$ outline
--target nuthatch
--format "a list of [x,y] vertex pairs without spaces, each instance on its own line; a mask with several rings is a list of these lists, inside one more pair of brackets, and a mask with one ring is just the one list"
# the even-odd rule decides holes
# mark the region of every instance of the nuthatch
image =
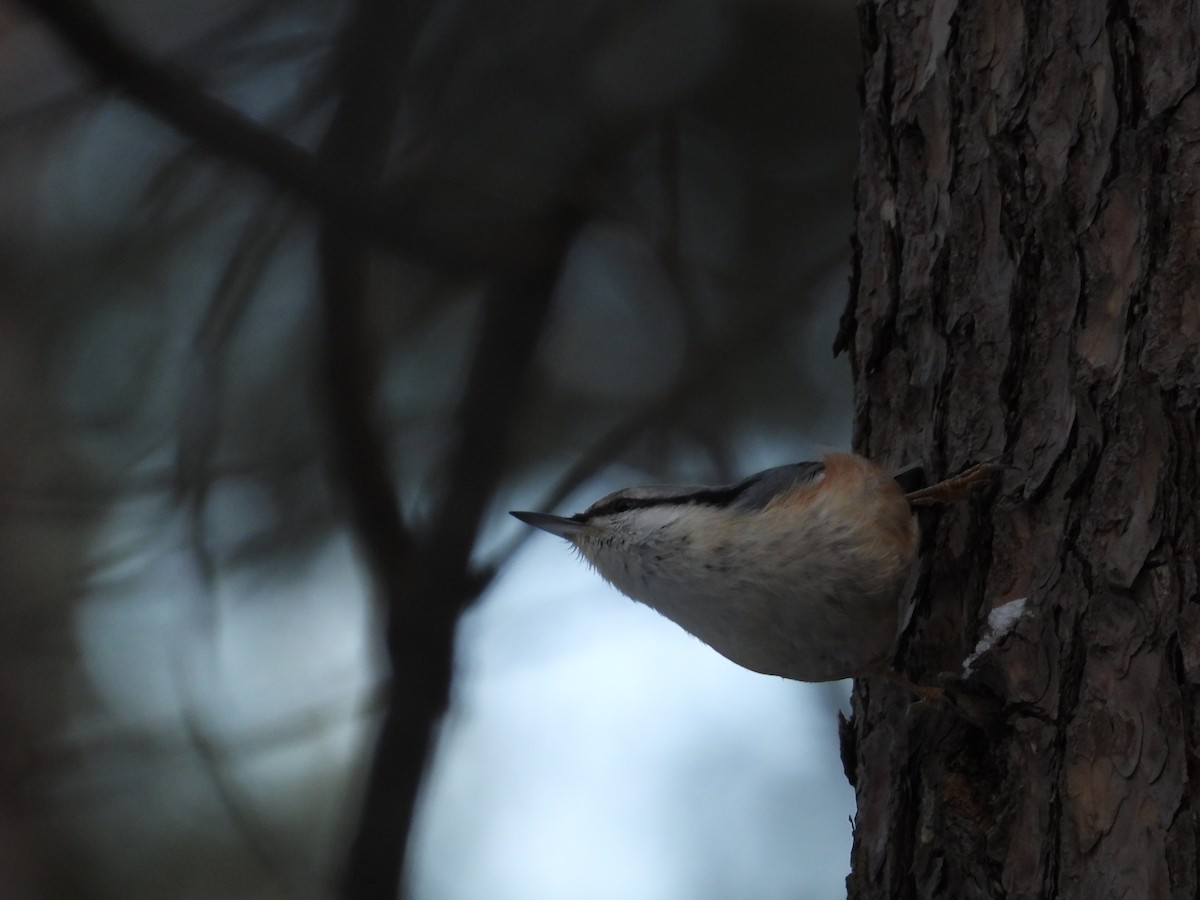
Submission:
[[597,571],[623,593],[650,606],[734,662],[757,672],[812,682],[888,673],[887,665],[904,601],[903,590],[917,553],[918,533],[911,506],[953,500],[994,467],[984,463],[949,481],[907,495],[897,480],[872,462],[850,453],[827,453],[821,462],[805,462],[768,469],[729,486],[650,486],[625,488],[607,496],[570,518],[533,512],[512,512],[520,520],[568,540]]

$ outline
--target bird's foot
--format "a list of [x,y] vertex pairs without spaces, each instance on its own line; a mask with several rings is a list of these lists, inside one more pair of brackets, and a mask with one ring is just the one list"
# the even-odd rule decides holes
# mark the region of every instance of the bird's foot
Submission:
[[1013,467],[995,460],[990,460],[975,465],[952,477],[923,488],[906,493],[906,497],[912,506],[924,506],[957,502],[966,498],[974,491],[984,486],[994,477],[1005,470]]

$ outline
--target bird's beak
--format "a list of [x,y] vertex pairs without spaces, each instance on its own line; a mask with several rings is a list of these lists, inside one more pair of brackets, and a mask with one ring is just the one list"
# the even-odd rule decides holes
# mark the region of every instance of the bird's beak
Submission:
[[522,521],[559,537],[569,540],[584,531],[586,527],[584,523],[572,518],[535,512],[513,511],[510,514]]

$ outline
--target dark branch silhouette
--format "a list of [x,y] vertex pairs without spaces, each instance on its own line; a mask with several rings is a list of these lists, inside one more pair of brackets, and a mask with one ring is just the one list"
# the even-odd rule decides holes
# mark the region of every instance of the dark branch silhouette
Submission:
[[89,0],[23,0],[101,81],[115,85],[159,119],[210,153],[246,166],[274,186],[308,204],[326,218],[427,265],[473,271],[538,266],[553,250],[557,225],[536,210],[520,209],[462,180],[415,172],[387,186],[355,185],[321,163],[311,151],[266,128],[204,91],[190,74],[170,62],[153,59],[116,29]]
[[[455,624],[461,611],[476,598],[484,583],[471,572],[470,559],[483,514],[504,470],[506,441],[521,398],[521,388],[548,311],[561,257],[573,230],[567,225],[556,230],[556,252],[528,274],[495,276],[485,298],[478,338],[456,420],[457,436],[447,455],[442,494],[426,526],[417,533],[407,527],[401,516],[385,438],[373,414],[375,370],[367,344],[368,251],[338,219],[326,218],[319,237],[326,347],[328,420],[334,472],[382,608],[391,678],[388,701],[374,751],[343,879],[343,895],[360,900],[396,897],[415,804],[432,746],[432,734],[449,701]],[[405,50],[419,27],[423,9],[382,0],[362,0],[343,34],[340,49],[342,98],[323,143],[319,159],[332,170],[352,172],[366,181],[379,177],[386,162],[398,104]]]

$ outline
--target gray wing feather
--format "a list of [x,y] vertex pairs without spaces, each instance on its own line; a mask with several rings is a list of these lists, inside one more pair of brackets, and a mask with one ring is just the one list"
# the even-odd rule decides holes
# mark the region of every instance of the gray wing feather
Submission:
[[812,482],[823,472],[824,467],[822,462],[803,462],[768,469],[748,478],[741,484],[735,500],[729,508],[742,511],[755,511],[763,509],[772,499],[800,484]]

